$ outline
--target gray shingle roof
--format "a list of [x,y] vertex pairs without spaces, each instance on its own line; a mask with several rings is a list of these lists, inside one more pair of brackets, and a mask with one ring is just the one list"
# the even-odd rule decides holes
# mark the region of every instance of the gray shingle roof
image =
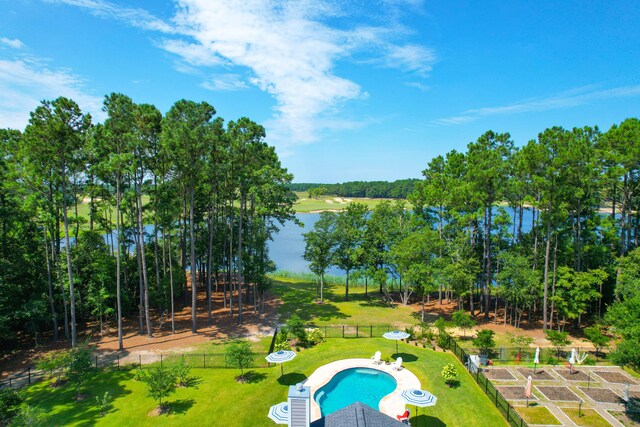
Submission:
[[311,427],[402,427],[406,427],[406,425],[387,415],[359,402],[356,402],[342,409],[311,423]]

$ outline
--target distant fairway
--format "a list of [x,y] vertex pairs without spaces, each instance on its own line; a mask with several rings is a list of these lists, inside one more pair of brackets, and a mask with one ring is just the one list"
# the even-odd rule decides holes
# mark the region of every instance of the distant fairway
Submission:
[[322,196],[315,199],[309,198],[307,192],[295,192],[298,198],[294,205],[294,208],[297,213],[306,213],[324,211],[337,211],[344,210],[348,204],[357,202],[365,205],[371,210],[373,209],[384,200],[394,200],[392,199],[353,198],[330,196]]

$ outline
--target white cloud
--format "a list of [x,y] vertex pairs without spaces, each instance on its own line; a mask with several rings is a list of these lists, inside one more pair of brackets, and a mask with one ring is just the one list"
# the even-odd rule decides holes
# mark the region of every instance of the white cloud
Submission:
[[595,101],[619,98],[636,97],[640,96],[640,85],[634,85],[602,90],[592,90],[593,86],[589,86],[570,90],[554,96],[543,98],[525,100],[502,106],[486,107],[467,110],[458,115],[450,117],[437,119],[430,121],[428,125],[437,126],[447,126],[461,124],[473,121],[482,117],[500,115],[514,114],[530,112],[538,112],[570,108],[589,104]]
[[173,27],[169,24],[151,14],[144,9],[123,7],[103,0],[44,0],[50,3],[64,4],[82,8],[89,10],[92,15],[110,18],[122,21],[132,26],[153,31],[159,31],[165,33],[174,33]]
[[0,38],[0,43],[14,49],[22,49],[26,46],[18,39],[10,39],[5,37],[1,37],[3,38]]
[[34,59],[18,59],[16,60],[0,60],[0,128],[24,129],[29,119],[29,113],[35,109],[43,99],[54,99],[60,96],[64,96],[73,99],[81,108],[83,112],[90,112],[94,118],[100,120],[104,119],[104,114],[101,110],[102,104],[102,98],[89,95],[84,91],[84,81],[67,70],[60,69],[54,70],[49,69],[43,61]]
[[436,61],[436,56],[433,50],[420,45],[406,45],[402,46],[394,45],[390,45],[388,49],[388,56],[385,58],[386,66],[416,73],[420,75],[426,75],[432,68],[433,63]]
[[235,74],[222,74],[211,77],[212,78],[202,83],[201,86],[206,89],[214,91],[233,91],[247,89],[248,87],[246,83],[239,76]]

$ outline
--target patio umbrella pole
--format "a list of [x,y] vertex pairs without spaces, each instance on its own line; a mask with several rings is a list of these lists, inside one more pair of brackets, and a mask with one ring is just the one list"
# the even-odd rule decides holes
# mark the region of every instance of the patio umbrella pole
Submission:
[[281,378],[283,375],[283,365],[284,364],[280,363],[281,369]]

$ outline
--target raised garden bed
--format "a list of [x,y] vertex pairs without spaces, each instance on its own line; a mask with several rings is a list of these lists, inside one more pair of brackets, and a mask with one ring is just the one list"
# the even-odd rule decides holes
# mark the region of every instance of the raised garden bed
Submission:
[[630,384],[637,384],[638,382],[630,377],[626,375],[619,372],[611,371],[595,371],[593,372],[603,379],[608,382],[615,383],[620,383],[624,384],[628,382]]
[[506,369],[500,368],[493,368],[482,372],[488,379],[495,380],[513,380],[517,379]]
[[586,394],[588,397],[597,402],[608,403],[624,403],[623,399],[617,394],[611,390],[606,388],[593,388],[579,387],[579,390]]
[[579,402],[581,399],[573,392],[567,387],[557,386],[534,386],[541,393],[547,398],[551,401],[558,402],[568,401]]
[[539,380],[554,380],[557,379],[548,372],[543,369],[537,368],[534,375],[533,369],[523,368],[517,368],[518,372],[526,378],[531,375],[534,381]]
[[[524,396],[524,390],[525,390],[524,386],[497,386],[498,391],[500,392],[505,399],[510,400],[524,400],[528,399]],[[530,401],[538,399],[533,395],[529,399]]]
[[554,372],[563,378],[568,381],[585,381],[585,382],[589,380],[589,374],[579,370],[574,367],[573,372],[572,370],[571,374],[569,369],[555,369]]

